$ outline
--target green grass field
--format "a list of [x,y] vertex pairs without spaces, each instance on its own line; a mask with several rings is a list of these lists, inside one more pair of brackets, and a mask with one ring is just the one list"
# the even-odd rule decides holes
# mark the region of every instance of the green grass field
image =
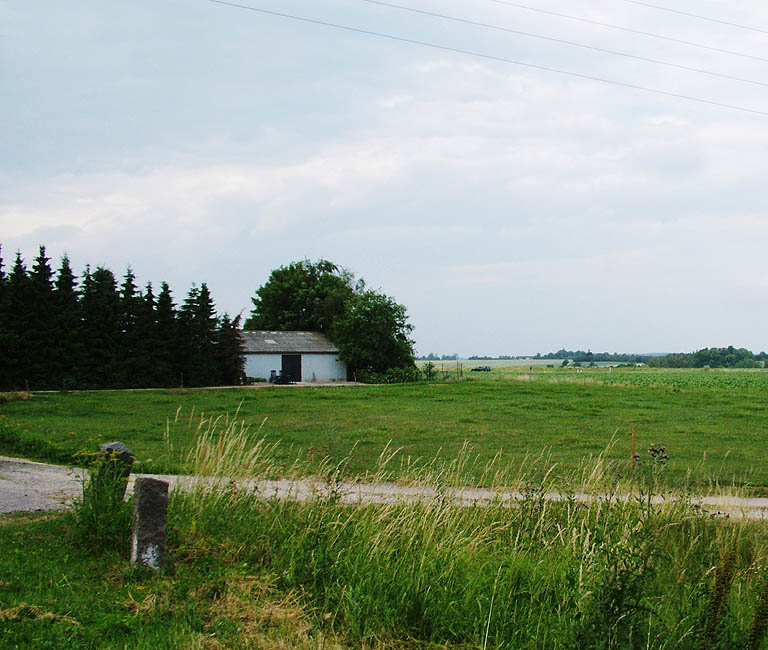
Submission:
[[[63,514],[0,515],[0,643],[1,648],[73,648],[324,650],[531,649],[767,650],[768,641],[768,531],[764,523],[732,518],[695,506],[684,489],[669,489],[689,472],[703,492],[711,479],[768,487],[762,456],[767,420],[762,373],[493,373],[489,377],[459,382],[387,386],[54,393],[2,396],[1,451],[66,460],[73,451],[118,438],[137,450],[141,469],[190,471],[199,476],[267,476],[292,471],[324,471],[326,486],[335,486],[334,463],[348,456],[343,472],[362,480],[418,477],[435,495],[421,502],[346,506],[332,489],[306,503],[258,497],[232,480],[192,492],[173,491],[169,508],[167,566],[159,576],[131,568],[126,559],[130,502],[111,518],[89,516],[105,508],[77,506]],[[485,482],[518,490],[523,498],[512,507],[503,501],[457,508],[443,487]],[[549,501],[550,490],[580,486],[595,495],[632,494],[632,498]],[[642,466],[627,473],[631,424],[637,425]],[[196,436],[200,413],[230,415],[230,426],[203,424],[209,436]],[[666,466],[645,451],[650,443],[667,444],[672,457]],[[384,468],[376,458],[389,440],[402,451]],[[278,443],[252,455],[249,441],[263,437]],[[614,441],[606,455],[620,462],[607,466],[593,459]],[[579,483],[581,465],[595,470],[586,486]],[[500,448],[503,452],[488,475],[482,472]],[[251,423],[251,433],[241,433],[239,418]],[[407,458],[424,460],[410,471]],[[477,461],[462,446],[471,441]],[[196,462],[185,460],[193,444]]]
[[703,489],[713,482],[751,486],[761,492],[768,488],[768,462],[764,459],[768,432],[768,372],[752,371],[552,370],[530,372],[498,370],[465,381],[432,384],[340,387],[272,387],[235,389],[41,393],[26,399],[6,399],[0,406],[0,452],[44,459],[67,460],[74,451],[94,448],[101,442],[120,439],[136,451],[140,470],[159,472],[186,471],[185,458],[201,413],[214,416],[239,413],[257,435],[279,442],[280,456],[287,465],[298,457],[311,467],[325,457],[336,463],[349,455],[348,474],[359,475],[372,470],[381,451],[388,443],[401,450],[392,469],[403,474],[410,459],[454,458],[465,443],[469,443],[478,458],[478,478],[483,463],[501,452],[505,461],[517,466],[543,454],[550,460],[535,463],[534,474],[544,472],[555,463],[555,474],[570,474],[589,458],[605,452],[607,457],[627,463],[631,451],[630,430],[636,425],[640,450],[653,443],[667,445],[672,457],[668,474],[671,480],[683,480],[687,474]]

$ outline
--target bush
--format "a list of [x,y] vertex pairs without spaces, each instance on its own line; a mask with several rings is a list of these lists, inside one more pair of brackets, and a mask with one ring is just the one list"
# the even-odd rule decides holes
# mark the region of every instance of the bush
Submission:
[[113,454],[105,459],[101,454],[89,453],[80,455],[91,459],[89,472],[83,476],[83,497],[74,501],[72,508],[72,514],[76,538],[84,546],[96,554],[111,552],[127,552],[130,534],[132,505],[125,500],[125,495],[128,479],[122,476],[117,456]]

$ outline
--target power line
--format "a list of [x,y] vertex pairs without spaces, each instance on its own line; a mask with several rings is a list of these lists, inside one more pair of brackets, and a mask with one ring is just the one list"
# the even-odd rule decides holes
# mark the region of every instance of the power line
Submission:
[[513,7],[543,14],[603,27],[654,38],[666,41],[739,57],[766,62],[768,62],[768,58],[761,57],[693,42],[644,31],[580,17],[551,11],[516,3],[506,0],[486,0],[494,3]]
[[574,77],[609,84],[664,96],[687,100],[708,105],[764,116],[768,116],[768,112],[691,96],[594,76],[506,58],[404,37],[309,18],[235,3],[222,0],[207,0],[208,2],[298,21],[387,39],[475,57]]
[[723,20],[698,14],[686,12],[637,0],[622,0],[631,4],[639,5],[684,16],[691,17],[716,23],[742,29],[761,33],[768,34],[768,30],[753,27]]
[[768,87],[768,83],[694,67],[609,49],[602,48],[581,43],[518,30],[443,14],[390,3],[379,0],[362,0],[363,2],[406,11],[419,14],[504,32],[566,45],[655,64],[708,75],[745,83]]

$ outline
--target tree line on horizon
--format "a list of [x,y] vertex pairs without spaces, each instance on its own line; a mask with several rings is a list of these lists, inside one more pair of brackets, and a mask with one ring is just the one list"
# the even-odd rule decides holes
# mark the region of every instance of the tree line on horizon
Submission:
[[177,307],[168,284],[163,281],[157,296],[149,282],[142,291],[136,286],[134,273],[129,266],[120,284],[111,270],[100,266],[93,270],[88,265],[80,280],[73,273],[68,256],[63,256],[57,272],[53,271],[44,246],[40,246],[38,255],[29,271],[19,252],[10,270],[6,275],[0,246],[0,390],[95,389],[228,385],[240,383],[243,375],[243,342],[240,330],[240,317],[230,318],[228,314],[218,315],[207,284],[192,286],[182,304]]
[[[650,367],[667,368],[759,368],[768,366],[768,352],[753,353],[746,348],[722,347],[705,348],[691,353],[649,354],[614,353],[594,353],[590,351],[562,349],[552,353],[531,355],[502,355],[498,356],[476,355],[469,356],[467,360],[506,360],[523,359],[546,360],[569,360],[577,364],[603,362],[626,363],[645,363]],[[458,355],[437,355],[431,352],[428,356],[417,357],[421,360],[450,360],[459,359]]]
[[755,354],[746,348],[723,347],[705,348],[692,353],[675,353],[651,358],[648,362],[649,367],[670,368],[763,368],[768,360],[768,355],[765,351]]

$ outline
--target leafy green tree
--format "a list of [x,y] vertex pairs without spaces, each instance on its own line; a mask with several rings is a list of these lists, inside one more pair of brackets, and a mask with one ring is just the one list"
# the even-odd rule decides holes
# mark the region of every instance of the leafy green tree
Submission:
[[272,271],[266,283],[256,291],[256,295],[252,300],[254,307],[243,327],[247,330],[276,330],[280,331],[301,330],[329,333],[335,323],[346,313],[346,306],[355,294],[352,274],[329,261],[321,259],[316,262],[305,260],[295,262]]
[[412,326],[408,323],[406,308],[387,295],[371,290],[365,290],[355,295],[346,312],[333,326],[333,339],[339,349],[339,356],[347,364],[348,370],[352,375],[361,370],[371,370],[378,373],[384,373],[389,369],[414,367],[413,342],[410,337]]

